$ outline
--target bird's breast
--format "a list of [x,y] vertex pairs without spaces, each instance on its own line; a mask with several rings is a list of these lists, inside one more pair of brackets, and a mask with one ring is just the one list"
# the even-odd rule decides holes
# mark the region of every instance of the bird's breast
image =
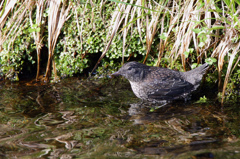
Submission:
[[141,82],[135,82],[129,81],[131,85],[131,87],[134,93],[137,97],[141,99],[145,99],[145,101],[148,97],[146,92],[143,88],[141,84]]

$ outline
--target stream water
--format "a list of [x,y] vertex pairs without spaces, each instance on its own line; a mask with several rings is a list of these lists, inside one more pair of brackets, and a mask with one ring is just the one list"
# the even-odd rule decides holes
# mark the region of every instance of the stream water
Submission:
[[228,159],[240,158],[240,108],[238,104],[226,105],[222,107],[214,102],[202,103],[195,103],[192,101],[188,103],[180,102],[175,102],[161,108],[156,109],[150,104],[142,104],[140,100],[135,97],[131,90],[129,83],[123,79],[101,79],[83,80],[75,78],[69,78],[55,84],[43,84],[31,82],[15,83],[1,83],[0,102],[0,158],[87,158],[115,159],[126,158],[178,158],[187,159],[191,158],[198,159],[203,158],[207,159],[220,158]]

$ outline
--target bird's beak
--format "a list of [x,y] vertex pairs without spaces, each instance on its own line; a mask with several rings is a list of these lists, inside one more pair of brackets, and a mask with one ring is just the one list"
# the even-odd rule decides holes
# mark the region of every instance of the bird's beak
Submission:
[[112,74],[110,75],[113,76],[120,76],[122,74],[118,71]]

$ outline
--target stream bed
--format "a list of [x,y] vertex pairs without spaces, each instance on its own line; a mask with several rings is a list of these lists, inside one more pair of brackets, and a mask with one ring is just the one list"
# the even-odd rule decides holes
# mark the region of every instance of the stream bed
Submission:
[[222,106],[214,102],[202,103],[196,103],[196,101],[192,101],[185,103],[181,101],[172,103],[160,108],[156,109],[151,104],[143,103],[132,93],[129,82],[121,78],[105,79],[89,79],[67,78],[58,83],[50,84],[45,84],[30,82],[17,82],[13,83],[3,82],[0,85],[1,89],[0,96],[0,158],[63,158],[61,159],[82,158],[86,159],[99,158],[103,159],[140,158],[148,159],[152,158],[207,159],[219,158],[230,159],[240,158],[240,105],[236,104]]

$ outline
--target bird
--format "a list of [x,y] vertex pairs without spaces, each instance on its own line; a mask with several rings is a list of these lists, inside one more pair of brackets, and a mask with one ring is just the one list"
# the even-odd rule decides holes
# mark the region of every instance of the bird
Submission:
[[201,83],[203,75],[204,75],[209,67],[209,64],[206,63],[192,70],[185,72],[181,72],[173,70],[166,68],[155,67],[132,61],[133,62],[128,62],[123,65],[119,70],[111,75],[114,76],[124,76],[130,83],[133,92],[136,96],[144,101],[153,102],[168,103],[174,100],[181,99],[187,100],[190,94],[198,88]]

